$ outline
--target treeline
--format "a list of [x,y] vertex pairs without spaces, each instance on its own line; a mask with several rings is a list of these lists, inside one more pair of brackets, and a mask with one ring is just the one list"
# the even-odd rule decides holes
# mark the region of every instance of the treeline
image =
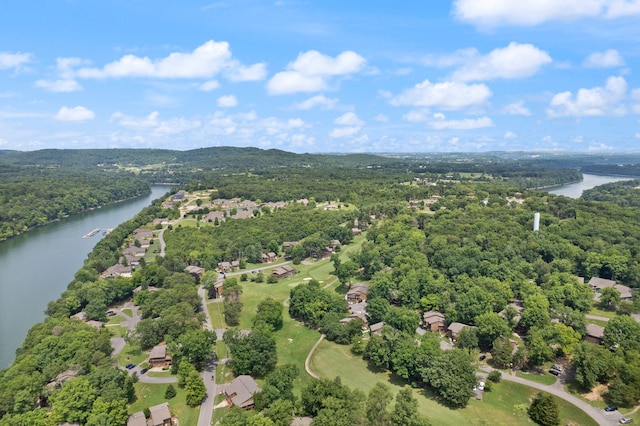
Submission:
[[640,176],[640,164],[628,164],[629,158],[624,158],[619,163],[609,164],[593,164],[585,165],[580,169],[585,173],[591,173],[605,175],[630,176],[635,177]]
[[61,169],[48,169],[14,166],[0,167],[0,240],[12,237],[33,228],[77,213],[148,193],[150,189],[148,182],[125,173],[121,174],[89,172]]
[[[615,182],[602,185],[584,191],[581,198],[585,200],[609,202],[617,205],[621,207],[640,207],[640,179],[634,179],[636,180],[631,180]],[[638,171],[640,174],[640,169]]]
[[342,239],[343,244],[349,242],[346,230],[350,233],[351,229],[339,225],[354,218],[357,212],[351,210],[326,211],[297,204],[293,204],[275,213],[264,214],[250,219],[238,220],[229,219],[216,226],[212,224],[203,225],[199,228],[187,227],[177,227],[165,232],[164,237],[167,243],[165,263],[170,262],[176,264],[175,269],[195,264],[208,269],[215,269],[218,262],[234,260],[243,257],[255,262],[259,261],[261,254],[269,247],[276,250],[285,241],[295,241],[306,239],[306,243],[301,245],[303,252],[299,254],[300,258],[306,257],[311,253],[320,253],[332,239]]

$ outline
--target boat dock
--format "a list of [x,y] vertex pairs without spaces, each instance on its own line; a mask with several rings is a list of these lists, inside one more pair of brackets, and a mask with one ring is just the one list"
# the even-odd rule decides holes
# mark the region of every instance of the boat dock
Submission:
[[82,238],[90,238],[92,237],[100,231],[100,229],[98,228],[96,228],[83,236]]

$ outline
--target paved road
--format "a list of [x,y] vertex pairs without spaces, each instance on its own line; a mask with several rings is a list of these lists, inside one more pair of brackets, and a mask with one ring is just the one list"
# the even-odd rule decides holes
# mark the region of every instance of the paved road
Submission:
[[[598,410],[587,403],[568,393],[564,390],[562,382],[558,379],[553,385],[545,385],[515,376],[503,373],[501,379],[521,384],[547,392],[567,401],[582,410],[601,426],[612,426],[616,425],[621,417],[620,412],[607,413],[602,410]],[[487,372],[495,370],[489,366],[483,366],[482,369]]]
[[596,320],[607,322],[611,319],[610,318],[599,316],[586,314],[585,316],[587,319],[591,319]]
[[[215,380],[216,368],[215,355],[213,352],[210,359],[201,375],[205,384],[207,391],[205,398],[202,403],[200,409],[198,421],[198,426],[210,426],[213,413],[214,408],[215,410],[214,401],[217,391]],[[211,331],[215,331],[217,336],[219,336],[218,330],[213,330],[211,319],[207,307],[207,299],[206,290],[202,286],[198,288],[198,293],[201,298],[202,308],[205,314],[205,321],[204,328]]]
[[305,361],[305,369],[308,374],[313,377],[317,379],[319,379],[318,375],[311,371],[309,364],[310,364],[310,360],[313,355],[313,354],[319,345],[325,337],[325,336],[326,335],[322,334],[319,339],[312,348],[309,353]]

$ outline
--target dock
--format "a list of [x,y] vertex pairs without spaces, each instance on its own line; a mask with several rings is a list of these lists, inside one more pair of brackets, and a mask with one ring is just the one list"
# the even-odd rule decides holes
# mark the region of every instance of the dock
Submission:
[[82,238],[90,238],[97,234],[100,230],[99,228],[96,228],[83,236]]

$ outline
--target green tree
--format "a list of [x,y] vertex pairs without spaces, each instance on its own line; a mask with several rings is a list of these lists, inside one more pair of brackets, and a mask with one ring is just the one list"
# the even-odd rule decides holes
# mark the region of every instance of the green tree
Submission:
[[96,398],[96,390],[85,377],[79,377],[74,379],[67,381],[61,390],[53,393],[49,399],[51,406],[50,418],[53,424],[57,424],[65,422],[71,422],[86,423]]
[[254,327],[258,323],[262,322],[271,326],[276,331],[282,328],[283,322],[283,303],[272,298],[267,298],[260,302],[257,308],[256,315],[253,320]]
[[408,388],[405,388],[400,390],[396,396],[396,400],[394,408],[391,414],[391,423],[395,426],[430,426],[428,420],[417,412],[418,404],[417,400],[412,396],[412,390]]
[[187,377],[185,382],[185,386],[186,400],[188,406],[194,407],[200,405],[206,394],[206,388],[203,380],[201,376],[196,371],[192,371]]
[[371,363],[375,367],[381,369],[388,369],[391,361],[391,349],[389,344],[383,338],[376,335],[373,335],[367,344],[364,351],[363,358]]
[[204,369],[206,362],[210,360],[212,355],[212,348],[216,340],[216,334],[212,331],[200,329],[201,330],[189,330],[185,333],[180,335],[177,339],[171,339],[169,346],[171,354],[181,362],[188,362],[194,365],[197,370],[201,371]]
[[549,303],[546,297],[542,294],[533,294],[525,299],[524,307],[519,324],[520,326],[528,329],[534,326],[542,327],[550,323],[549,307]]
[[489,312],[476,317],[475,321],[477,328],[477,333],[480,346],[486,349],[490,349],[492,343],[499,337],[508,337],[511,333],[510,327],[508,325],[499,315],[493,312]]
[[455,346],[461,349],[465,349],[470,352],[473,350],[478,349],[479,345],[478,333],[477,328],[473,327],[465,327],[459,333],[456,338]]
[[470,355],[463,351],[454,348],[453,350],[445,351],[431,361],[431,365],[424,368],[422,375],[425,382],[427,383],[449,404],[456,407],[464,407],[467,403],[471,395],[471,391],[477,380],[475,374]]
[[176,392],[177,394],[175,387],[171,384],[169,384],[165,391],[165,396],[164,394],[165,399],[171,399],[176,396]]
[[601,308],[606,310],[615,311],[621,303],[621,299],[620,292],[616,289],[612,287],[604,287],[600,292],[600,297],[599,304]]
[[263,415],[271,420],[275,426],[290,426],[292,420],[293,404],[291,400],[285,399],[277,399],[267,408],[262,412]]
[[365,410],[366,414],[367,425],[372,426],[383,426],[390,425],[390,417],[387,408],[393,397],[391,392],[385,384],[377,382],[370,391],[366,401],[366,406]]
[[604,345],[610,348],[614,348],[619,347],[626,350],[640,350],[640,324],[631,317],[626,315],[617,315],[607,322],[604,332]]
[[612,365],[614,365],[614,358],[612,353],[604,347],[584,342],[580,342],[575,347],[572,359],[572,364],[575,371],[575,377],[577,382],[586,390],[590,390],[599,382],[604,383],[610,379],[613,372]]
[[540,425],[545,426],[557,426],[560,421],[558,404],[555,398],[549,394],[540,392],[537,393],[528,409],[528,413],[531,420]]

